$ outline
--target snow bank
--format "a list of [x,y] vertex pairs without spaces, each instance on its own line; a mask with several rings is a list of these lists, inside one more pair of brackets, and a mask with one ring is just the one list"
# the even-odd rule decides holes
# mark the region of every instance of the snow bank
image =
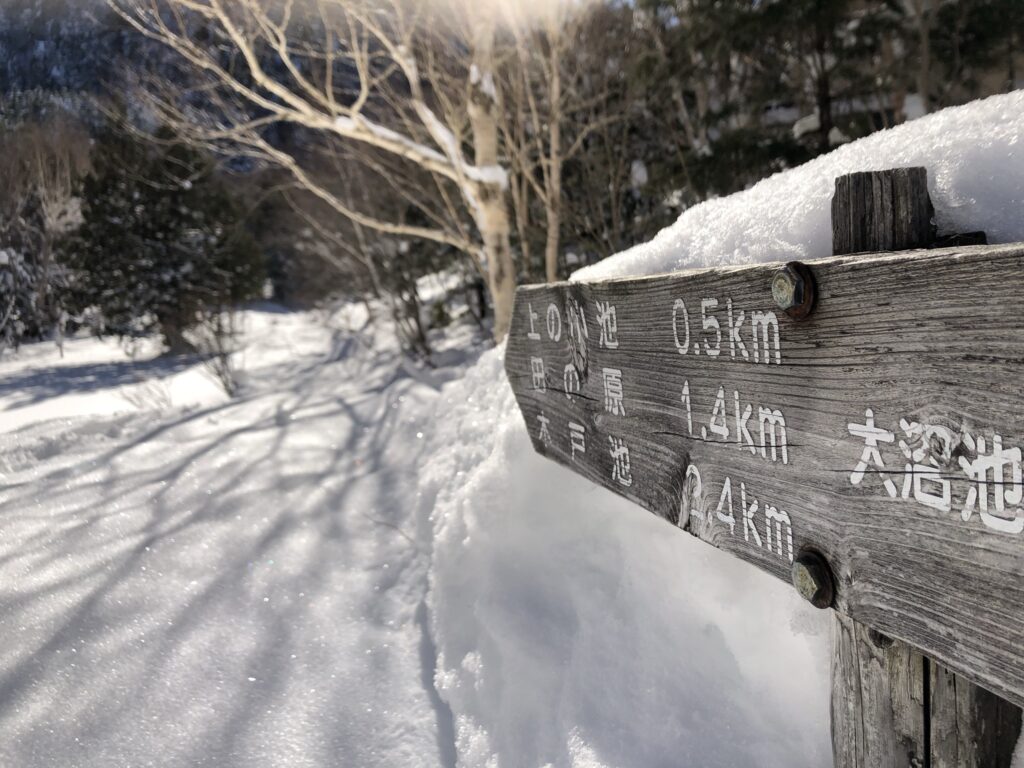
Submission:
[[466,378],[445,388],[437,416],[436,453],[420,475],[421,502],[435,531],[430,605],[438,654],[436,686],[453,710],[460,766],[697,766],[819,766],[829,763],[827,617],[801,603],[790,587],[673,529],[662,520],[534,454],[501,367],[503,349],[486,354]]
[[664,272],[696,267],[825,257],[831,254],[830,204],[836,177],[847,173],[916,165],[926,166],[939,233],[984,230],[991,243],[1024,241],[1024,91],[1017,91],[942,111],[856,141],[797,168],[768,178],[743,192],[694,206],[650,241],[576,272],[571,279],[580,281]]

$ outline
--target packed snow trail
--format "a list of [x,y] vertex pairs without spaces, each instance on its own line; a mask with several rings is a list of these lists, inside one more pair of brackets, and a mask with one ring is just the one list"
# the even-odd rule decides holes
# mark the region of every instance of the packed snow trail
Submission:
[[[251,382],[240,399],[167,415],[139,409],[109,416],[116,402],[95,405],[102,415],[42,423],[0,436],[0,454],[18,468],[0,475],[0,766],[450,766],[454,758],[449,713],[432,688],[434,649],[425,635],[423,606],[430,542],[423,543],[415,520],[415,468],[425,443],[429,406],[438,391],[408,375],[393,351],[370,352],[357,333],[327,328],[307,315],[252,313],[247,367]],[[0,364],[0,381],[35,382],[45,396],[61,390],[60,377],[79,378],[73,346],[98,345],[92,340],[71,341],[68,366],[60,364],[55,351],[42,364],[27,354]],[[107,400],[118,400],[117,361],[106,366]],[[0,398],[22,402],[34,392],[3,387]],[[26,376],[25,358],[37,376]]]

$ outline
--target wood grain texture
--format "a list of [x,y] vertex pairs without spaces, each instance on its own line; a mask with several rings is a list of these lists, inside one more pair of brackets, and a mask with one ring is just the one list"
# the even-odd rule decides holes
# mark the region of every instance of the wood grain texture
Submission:
[[[810,262],[818,282],[819,302],[811,318],[797,323],[774,311],[769,284],[777,265],[708,269],[651,278],[521,287],[517,293],[505,367],[537,451],[636,502],[701,539],[788,581],[791,554],[809,545],[827,556],[837,580],[837,608],[859,622],[911,644],[952,670],[1020,705],[1024,701],[1024,534],[1012,532],[1022,521],[1013,464],[1005,462],[1002,484],[971,481],[999,437],[1004,452],[1024,446],[1024,305],[1019,301],[1024,244],[836,257]],[[884,466],[875,467],[864,437],[851,433],[851,423],[863,431],[871,417],[882,434],[876,448]],[[615,306],[614,338],[601,339],[601,310]],[[583,429],[584,452],[574,451],[574,424]],[[863,476],[855,484],[853,472],[867,454]],[[981,516],[980,492],[986,493],[986,516]],[[776,412],[774,461],[770,441]],[[773,324],[777,322],[779,347],[776,355]],[[765,436],[757,425],[763,408]],[[751,316],[758,319],[755,343]]]
[[[1020,709],[925,657],[907,643],[888,638],[847,617],[833,613],[832,716],[833,749],[837,768],[872,768],[876,766],[910,766],[977,768],[1009,768],[1020,727]],[[835,253],[914,247],[957,247],[988,244],[983,233],[969,233],[933,240],[932,207],[927,189],[927,176],[923,167],[863,173],[837,178],[832,214]],[[934,477],[927,483],[935,489]]]
[[931,768],[959,768],[976,766],[980,768],[1010,768],[1014,750],[1021,732],[1022,714],[1019,707],[977,686],[940,665],[932,663],[930,667],[930,692],[928,712],[931,722],[930,732]]
[[831,714],[834,768],[975,768],[1010,768],[1021,725],[1021,709],[974,684],[938,664],[932,663],[905,642],[885,638],[847,617],[833,611],[832,706]]
[[910,167],[877,172],[860,172],[837,177],[832,203],[833,253],[837,255],[866,252],[895,251],[931,247],[935,240],[934,210],[928,194],[926,169],[922,167]]
[[831,713],[834,768],[924,768],[928,739],[925,731],[924,658],[905,643],[881,639],[862,624],[833,611],[832,644],[832,686]]

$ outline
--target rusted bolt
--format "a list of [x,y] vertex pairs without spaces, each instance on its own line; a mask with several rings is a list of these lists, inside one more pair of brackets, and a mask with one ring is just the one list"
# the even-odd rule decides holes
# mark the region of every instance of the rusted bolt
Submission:
[[815,607],[823,609],[831,607],[834,597],[834,585],[831,571],[825,558],[817,552],[812,550],[802,550],[794,560],[791,570],[792,581],[798,593]]
[[816,286],[813,274],[809,267],[799,262],[794,261],[788,263],[781,269],[774,274],[771,283],[771,290],[773,298],[778,307],[793,319],[803,319],[810,315],[814,307],[816,299]]

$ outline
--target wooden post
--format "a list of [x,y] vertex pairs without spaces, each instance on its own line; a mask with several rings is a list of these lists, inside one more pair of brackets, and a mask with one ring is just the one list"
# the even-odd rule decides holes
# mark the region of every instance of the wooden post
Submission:
[[926,168],[913,167],[874,172],[861,172],[837,177],[832,205],[833,253],[837,255],[865,252],[887,252],[931,247],[935,241],[934,210],[928,193]]
[[833,649],[831,669],[832,680],[831,713],[834,765],[838,768],[870,767],[885,768],[923,768],[926,750],[924,691],[924,658],[905,643],[891,640],[834,611],[832,637]]
[[[908,644],[890,639],[840,614],[833,613],[833,633],[831,717],[835,768],[1009,768],[1021,725],[1020,708],[971,683],[924,656]],[[834,254],[926,248],[934,244],[933,209],[927,189],[927,177],[925,168],[906,168],[877,172],[857,173],[837,178],[832,208]]]

